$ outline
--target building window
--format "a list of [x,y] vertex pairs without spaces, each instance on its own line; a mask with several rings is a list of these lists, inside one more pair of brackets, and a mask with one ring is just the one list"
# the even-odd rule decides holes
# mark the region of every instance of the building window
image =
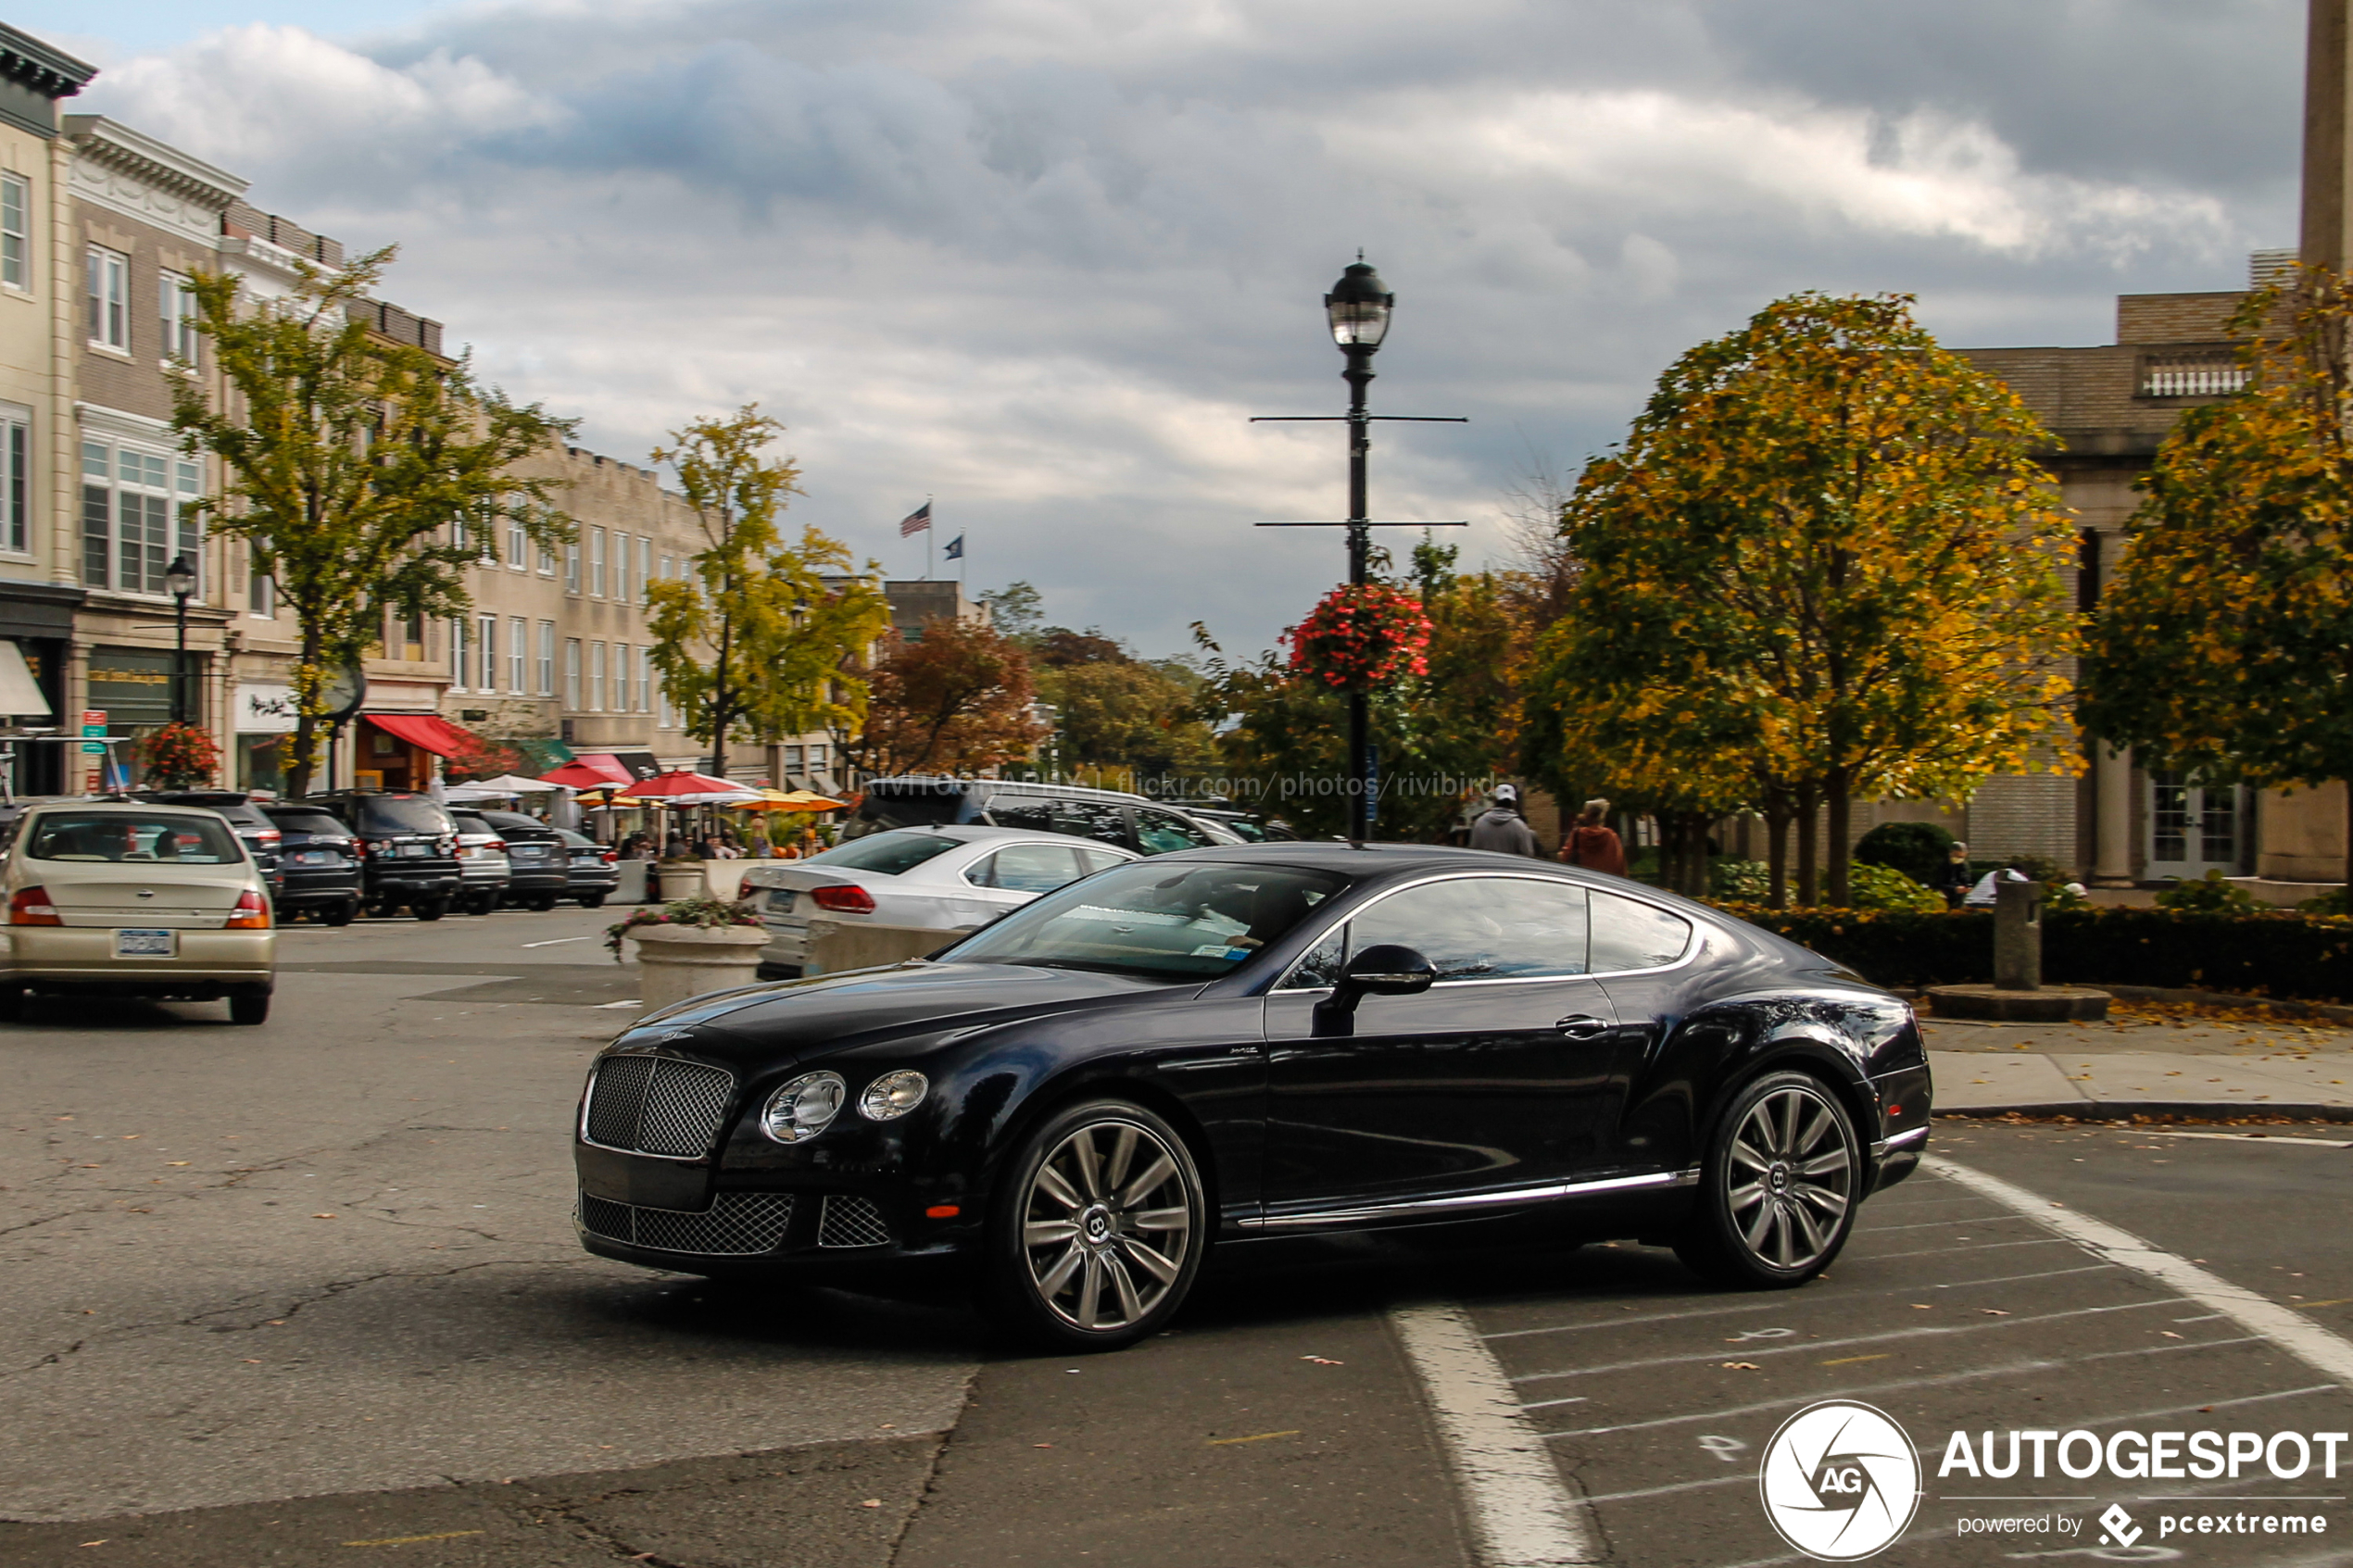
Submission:
[[551,578],[556,575],[557,566],[557,558],[552,548],[545,544],[537,547],[536,570],[539,575]]
[[471,685],[468,625],[464,618],[452,618],[449,626],[449,646],[448,660],[451,678],[450,690],[464,691]]
[[661,728],[675,730],[683,728],[680,713],[665,683],[660,686]]
[[495,615],[477,615],[476,688],[485,693],[497,691],[498,675],[497,650],[498,618]]
[[529,655],[528,640],[529,625],[525,618],[516,617],[510,620],[508,689],[519,696],[528,690],[526,665]]
[[536,676],[538,695],[551,697],[555,695],[554,673],[554,658],[556,633],[555,623],[550,621],[540,621],[539,627]]
[[163,358],[181,359],[193,368],[200,363],[199,306],[191,280],[174,273],[159,273],[158,306]]
[[201,492],[200,469],[196,462],[96,440],[82,443],[82,581],[85,587],[158,595],[165,594],[164,572],[175,554],[185,555],[200,572],[197,596],[202,597],[203,539],[198,521],[189,507]]
[[521,519],[511,518],[507,522],[507,564],[510,570],[516,571],[526,571],[529,567],[529,536]]
[[0,174],[0,283],[21,291],[30,289],[30,196],[28,181],[15,174]]
[[812,745],[807,749],[807,767],[812,773],[823,771],[827,764],[827,747],[824,745]]
[[666,582],[671,579],[673,575],[673,558],[668,555],[663,555],[661,558],[660,579]]
[[248,614],[256,618],[274,619],[276,612],[276,598],[274,578],[260,569],[258,552],[255,551],[251,556],[248,582]]
[[578,595],[582,587],[582,572],[583,556],[581,544],[575,540],[565,545],[563,579],[565,593]]
[[578,711],[583,708],[583,645],[580,639],[566,639],[564,645],[564,683],[563,704],[566,710]]
[[652,661],[653,650],[649,647],[641,647],[637,653],[637,685],[635,708],[638,712],[652,713],[653,684],[655,676]]
[[20,554],[30,551],[30,500],[31,490],[30,458],[31,411],[15,406],[0,405],[0,549]]
[[127,353],[130,349],[129,257],[121,253],[94,245],[88,249],[86,284],[88,338],[93,345]]
[[599,527],[589,530],[588,591],[593,596],[605,597],[607,583],[607,531]]
[[589,644],[587,709],[594,711],[606,710],[608,668],[607,645],[600,640]]

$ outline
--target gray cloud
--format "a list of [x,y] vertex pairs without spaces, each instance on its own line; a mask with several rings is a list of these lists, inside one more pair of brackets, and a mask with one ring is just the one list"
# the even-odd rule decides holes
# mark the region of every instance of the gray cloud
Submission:
[[236,29],[110,70],[89,102],[258,181],[256,197],[357,244],[404,243],[395,295],[446,320],[512,391],[585,416],[592,444],[634,458],[680,420],[757,396],[790,423],[811,491],[802,512],[903,571],[920,562],[888,526],[927,491],[948,533],[970,527],[976,583],[1038,580],[1052,612],[1172,652],[1195,617],[1259,646],[1339,573],[1336,537],[1251,531],[1253,520],[1334,514],[1342,505],[1341,447],[1329,427],[1249,427],[1248,413],[1327,411],[1342,395],[1316,296],[1361,243],[1402,296],[1374,396],[1389,411],[1471,414],[1472,426],[1383,429],[1374,473],[1380,516],[1475,519],[1473,558],[1500,547],[1499,500],[1536,455],[1566,466],[1613,439],[1672,355],[1793,288],[1911,291],[1948,342],[2100,342],[2120,289],[2233,286],[2251,245],[2289,243],[2302,8],[2284,0],[1998,0],[1970,7],[1889,6],[1876,0],[1462,0],[1444,7],[1360,0],[1174,0],[1141,7],[1084,0],[529,0],[434,17],[408,31],[337,45],[292,30]]

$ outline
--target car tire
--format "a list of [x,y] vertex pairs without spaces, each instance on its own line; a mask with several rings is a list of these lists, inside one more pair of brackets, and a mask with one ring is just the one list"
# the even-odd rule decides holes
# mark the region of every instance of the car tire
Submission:
[[1827,1269],[1847,1241],[1863,1195],[1865,1169],[1862,1149],[1852,1118],[1834,1089],[1809,1073],[1785,1071],[1768,1073],[1740,1088],[1721,1116],[1704,1161],[1697,1204],[1673,1248],[1687,1266],[1714,1283],[1738,1288],[1786,1288],[1805,1283]]
[[468,897],[463,905],[463,911],[470,916],[480,917],[488,916],[496,911],[499,903],[499,897],[495,890],[484,890]]
[[228,997],[231,1022],[238,1025],[259,1025],[266,1022],[270,1013],[271,997],[268,990],[256,993],[242,993]]
[[1211,1220],[1202,1177],[1185,1140],[1160,1116],[1127,1100],[1092,1099],[1066,1107],[1031,1132],[1012,1159],[986,1229],[985,1280],[992,1316],[1000,1327],[1023,1341],[1064,1351],[1119,1349],[1160,1330],[1180,1309],[1197,1276],[1209,1242]]
[[327,907],[320,912],[320,919],[327,925],[336,927],[347,926],[355,921],[360,913],[362,907],[359,899],[348,899]]
[[23,1018],[29,999],[29,993],[19,986],[0,986],[0,1022],[11,1022],[19,1021]]
[[450,900],[445,897],[418,900],[410,906],[414,918],[421,922],[437,922],[445,917],[450,908]]
[[581,895],[578,900],[580,907],[585,909],[598,909],[604,904],[606,895],[602,893]]
[[536,912],[547,912],[554,909],[559,900],[555,894],[540,894],[533,897],[529,901],[528,908]]

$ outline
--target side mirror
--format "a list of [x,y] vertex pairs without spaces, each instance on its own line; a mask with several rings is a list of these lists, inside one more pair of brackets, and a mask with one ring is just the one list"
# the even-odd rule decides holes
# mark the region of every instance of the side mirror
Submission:
[[1340,981],[1339,991],[1359,995],[1405,996],[1417,994],[1429,988],[1438,977],[1433,964],[1421,952],[1399,944],[1380,944],[1363,950],[1350,960]]

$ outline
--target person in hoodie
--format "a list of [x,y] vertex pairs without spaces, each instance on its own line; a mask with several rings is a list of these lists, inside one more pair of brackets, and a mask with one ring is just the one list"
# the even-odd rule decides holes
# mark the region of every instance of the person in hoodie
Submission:
[[1627,862],[1621,839],[1606,823],[1609,803],[1605,798],[1586,801],[1579,822],[1564,842],[1562,859],[1567,863],[1617,876],[1626,875]]
[[1475,849],[1493,850],[1541,859],[1535,836],[1519,812],[1518,790],[1510,783],[1496,785],[1490,808],[1473,822],[1469,830],[1468,847]]

